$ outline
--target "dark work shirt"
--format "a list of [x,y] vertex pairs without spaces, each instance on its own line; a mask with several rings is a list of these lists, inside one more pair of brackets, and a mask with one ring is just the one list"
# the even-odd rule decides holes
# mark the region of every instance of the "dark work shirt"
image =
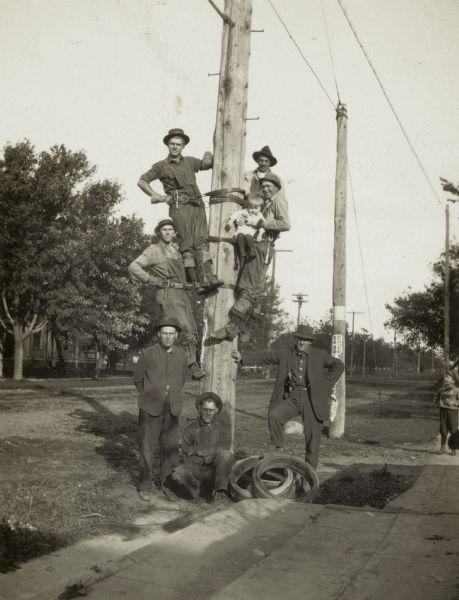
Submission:
[[182,436],[182,450],[184,457],[184,462],[189,462],[201,464],[205,461],[205,457],[213,457],[222,446],[220,442],[220,428],[218,422],[209,425],[203,424],[198,419],[186,427]]
[[161,181],[165,194],[170,194],[174,191],[178,190],[186,194],[191,197],[200,198],[201,194],[196,182],[195,172],[196,173],[202,170],[209,170],[212,166],[212,160],[211,155],[206,153],[205,157],[202,160],[194,157],[181,157],[177,160],[169,157],[154,164],[151,169],[142,175],[140,179],[149,183],[157,179]]
[[308,357],[307,353],[305,353],[294,351],[295,359],[295,370],[296,386],[305,386],[309,385],[309,379],[307,373]]
[[170,402],[171,412],[174,416],[180,414],[183,402],[183,386],[188,376],[188,357],[182,349],[174,346],[168,351],[158,343],[145,349],[141,354],[134,370],[133,379],[139,394],[138,398],[139,408],[153,416],[158,416],[161,412],[164,401]]

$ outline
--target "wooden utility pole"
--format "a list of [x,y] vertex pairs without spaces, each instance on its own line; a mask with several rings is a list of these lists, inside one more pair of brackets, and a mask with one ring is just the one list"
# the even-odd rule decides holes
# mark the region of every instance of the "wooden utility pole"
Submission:
[[[218,11],[224,20],[221,50],[221,59],[216,124],[214,136],[214,154],[212,180],[212,190],[236,187],[241,187],[244,173],[248,82],[248,67],[250,52],[250,38],[252,7],[252,0],[225,0],[224,14]],[[227,242],[211,243],[211,251],[217,276],[225,281],[225,287],[219,289],[218,293],[206,300],[204,314],[203,355],[202,359],[203,367],[207,374],[202,383],[203,390],[215,392],[222,398],[224,409],[221,417],[227,432],[227,442],[232,446],[234,431],[236,363],[231,357],[231,353],[237,342],[219,341],[209,338],[211,332],[223,326],[228,320],[228,312],[234,302],[234,288],[235,278],[233,245]],[[211,204],[209,214],[209,236],[227,237],[224,227],[227,217],[240,206],[232,202],[224,202],[220,204]]]
[[393,366],[394,376],[398,375],[397,374],[398,368],[397,345],[397,331],[395,327],[394,330],[394,339],[393,360]]
[[363,341],[363,349],[362,368],[362,373],[364,377],[366,373],[366,346],[367,338],[364,338]]
[[449,236],[449,205],[447,201],[445,209],[445,267],[444,290],[444,366],[445,372],[449,367],[450,345],[450,259]]
[[297,322],[297,329],[299,325],[300,324],[301,310],[302,304],[307,302],[308,300],[307,301],[308,294],[300,293],[296,293],[298,294],[294,294],[293,301],[293,302],[298,303]]
[[[347,191],[347,111],[345,105],[339,103],[337,107],[337,148],[335,192],[334,241],[333,264],[333,322],[332,355],[340,359],[345,364],[346,303],[346,213]],[[335,393],[338,404],[338,410],[334,421],[330,423],[329,434],[330,438],[338,438],[343,436],[345,427],[345,371],[335,385]]]

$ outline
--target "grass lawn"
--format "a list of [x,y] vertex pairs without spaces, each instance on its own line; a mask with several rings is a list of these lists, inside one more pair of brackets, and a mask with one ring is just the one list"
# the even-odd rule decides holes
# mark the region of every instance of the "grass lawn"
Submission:
[[[99,381],[71,380],[27,381],[18,386],[6,381],[0,383],[0,571],[10,570],[19,562],[89,536],[118,532],[127,536],[136,535],[135,519],[150,509],[138,499],[136,489],[138,448],[136,392],[128,379],[119,378]],[[423,450],[414,455],[410,444],[429,442],[435,437],[438,427],[437,411],[432,402],[433,382],[426,380],[367,380],[348,383],[346,434],[341,440],[322,439],[321,466],[366,463],[380,469],[385,464],[422,464]],[[244,379],[238,382],[235,449],[250,454],[261,454],[270,449],[266,415],[273,382]],[[199,391],[197,383],[186,387],[189,399],[181,417],[182,429],[195,412],[193,398]],[[303,438],[289,436],[285,452],[302,457],[304,453]],[[14,530],[20,547],[13,548],[13,539],[7,535]]]

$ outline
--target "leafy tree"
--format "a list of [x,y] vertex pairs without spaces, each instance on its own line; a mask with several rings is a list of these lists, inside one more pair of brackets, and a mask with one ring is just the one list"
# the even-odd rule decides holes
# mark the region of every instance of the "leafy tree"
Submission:
[[251,330],[251,340],[243,347],[253,350],[267,349],[273,340],[277,338],[284,332],[290,329],[290,322],[288,314],[282,307],[282,301],[280,297],[280,287],[267,276],[265,289],[264,293],[260,300],[261,310],[261,316],[251,320],[250,324]]
[[59,273],[56,268],[56,259],[62,246],[59,221],[71,208],[73,200],[78,194],[77,187],[94,172],[83,152],[70,152],[63,146],[53,146],[50,151],[37,154],[28,140],[14,145],[5,145],[3,157],[0,161],[0,221],[2,225],[0,232],[0,285],[2,301],[0,322],[3,328],[14,335],[14,379],[22,379],[23,345],[26,338],[46,325],[46,290],[59,284]]
[[[432,268],[434,279],[421,291],[406,293],[395,298],[392,304],[385,304],[391,316],[385,324],[387,327],[396,328],[404,340],[412,349],[419,350],[423,347],[434,349],[441,348],[443,343],[444,317],[444,258],[434,263]],[[458,317],[459,303],[459,245],[452,245],[450,250],[451,280],[451,336],[452,347],[458,350],[458,331],[459,321]]]
[[0,165],[0,220],[3,224],[0,234],[0,285],[2,297],[1,323],[14,337],[14,379],[22,379],[23,343],[27,337],[47,324],[55,339],[59,353],[61,339],[83,334],[91,337],[99,356],[97,372],[107,351],[126,347],[130,336],[141,333],[146,321],[139,310],[140,294],[128,275],[127,266],[148,242],[144,234],[142,221],[135,218],[115,218],[114,211],[121,198],[119,184],[109,181],[93,182],[89,180],[94,171],[83,152],[71,152],[61,145],[37,155],[29,141],[14,145],[6,145]]
[[89,336],[93,341],[96,352],[96,378],[98,374],[108,353],[112,360],[120,350],[127,348],[132,338],[143,334],[147,321],[141,310],[141,296],[137,285],[130,280],[127,269],[130,262],[149,242],[143,231],[143,222],[135,217],[114,218],[113,210],[121,198],[119,185],[108,180],[90,185],[84,189],[79,200],[79,205],[64,229],[72,233],[72,243],[65,247],[59,259],[62,285],[48,294],[48,312],[53,329],[53,334],[57,342],[63,337]]

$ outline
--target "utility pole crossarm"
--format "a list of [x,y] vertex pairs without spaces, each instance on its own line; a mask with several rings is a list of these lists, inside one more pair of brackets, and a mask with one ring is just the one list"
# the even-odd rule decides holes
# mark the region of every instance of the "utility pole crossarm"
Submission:
[[308,302],[308,294],[302,293],[298,293],[294,294],[293,298],[293,302],[298,304],[297,323],[297,329],[300,323],[301,308],[303,304],[304,303]]

